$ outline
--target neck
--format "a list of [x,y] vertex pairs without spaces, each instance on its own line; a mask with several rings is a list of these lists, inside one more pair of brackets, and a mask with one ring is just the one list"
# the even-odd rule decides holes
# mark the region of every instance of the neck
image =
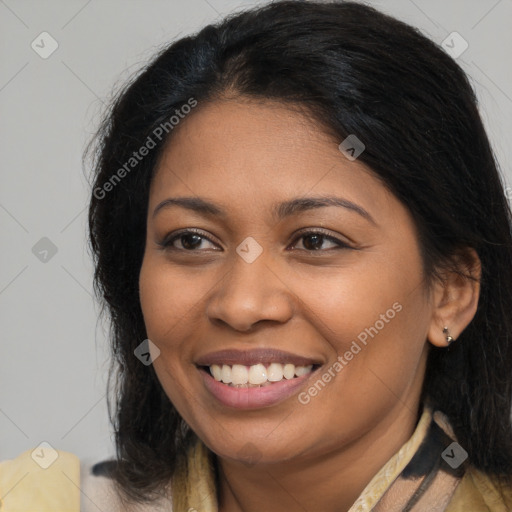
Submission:
[[400,448],[413,434],[419,418],[418,407],[410,409],[399,402],[397,406],[375,427],[340,449],[326,453],[318,454],[314,457],[288,460],[282,463],[247,465],[231,460],[218,459],[219,493],[219,512],[280,512],[284,510],[321,510],[325,512],[348,511],[352,505],[376,473]]

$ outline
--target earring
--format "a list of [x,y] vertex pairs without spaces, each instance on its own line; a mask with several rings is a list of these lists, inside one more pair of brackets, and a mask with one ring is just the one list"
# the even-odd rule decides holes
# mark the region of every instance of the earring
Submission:
[[446,336],[446,340],[449,346],[454,340],[454,338],[450,335],[448,327],[445,326],[443,329],[443,332]]

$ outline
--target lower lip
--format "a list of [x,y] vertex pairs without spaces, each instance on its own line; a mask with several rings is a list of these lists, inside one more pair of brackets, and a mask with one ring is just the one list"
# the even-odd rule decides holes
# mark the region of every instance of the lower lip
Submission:
[[272,406],[285,400],[294,394],[309,378],[317,369],[305,375],[291,379],[284,379],[278,382],[263,387],[241,388],[233,387],[216,380],[204,370],[198,369],[208,390],[218,401],[227,406],[239,409],[253,409]]

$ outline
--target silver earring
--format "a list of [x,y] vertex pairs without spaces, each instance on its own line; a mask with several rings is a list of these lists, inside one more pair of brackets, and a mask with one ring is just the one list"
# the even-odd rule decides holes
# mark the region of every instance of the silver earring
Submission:
[[454,338],[450,335],[448,327],[445,326],[443,329],[443,332],[446,336],[446,340],[449,346],[454,340]]

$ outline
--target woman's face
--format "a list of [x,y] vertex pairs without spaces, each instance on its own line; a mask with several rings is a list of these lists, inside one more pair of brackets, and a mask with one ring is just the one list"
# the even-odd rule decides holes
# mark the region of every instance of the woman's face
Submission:
[[[225,100],[201,106],[178,126],[159,163],[150,192],[145,253],[140,275],[140,297],[148,337],[161,351],[152,364],[167,395],[191,428],[219,456],[244,462],[272,462],[306,459],[346,447],[364,435],[380,436],[401,421],[416,420],[428,346],[426,340],[433,310],[424,282],[416,232],[409,212],[359,160],[349,160],[338,148],[340,141],[328,137],[311,121],[275,102]],[[242,382],[249,378],[253,385],[228,383],[217,380]]]

